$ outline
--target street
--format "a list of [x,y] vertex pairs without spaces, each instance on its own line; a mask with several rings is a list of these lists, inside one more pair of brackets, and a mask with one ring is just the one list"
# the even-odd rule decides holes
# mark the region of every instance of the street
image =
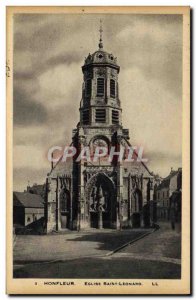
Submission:
[[[38,236],[18,236],[14,251],[14,278],[101,278],[158,279],[178,279],[181,275],[181,268],[180,233],[171,230],[169,224],[162,224],[160,229],[156,231],[140,229],[136,230],[115,231],[109,230],[106,232],[70,233],[62,235]],[[119,249],[119,248],[128,243],[131,244]],[[38,241],[35,246],[35,239]]]

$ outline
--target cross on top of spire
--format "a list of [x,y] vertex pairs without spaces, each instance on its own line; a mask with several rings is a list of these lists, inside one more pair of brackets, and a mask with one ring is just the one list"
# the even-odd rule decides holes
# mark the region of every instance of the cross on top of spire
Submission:
[[99,45],[99,49],[103,49],[103,45],[102,36],[103,31],[102,26],[102,21],[100,18],[100,29],[99,30],[100,34]]

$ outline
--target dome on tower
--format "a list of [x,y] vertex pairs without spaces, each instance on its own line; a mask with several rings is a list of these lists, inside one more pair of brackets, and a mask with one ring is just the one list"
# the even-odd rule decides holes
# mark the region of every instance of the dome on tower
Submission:
[[107,52],[102,49],[100,49],[91,54],[89,53],[88,57],[85,60],[85,65],[92,64],[92,63],[99,64],[112,64],[116,66],[117,66],[117,58],[113,56],[113,54]]

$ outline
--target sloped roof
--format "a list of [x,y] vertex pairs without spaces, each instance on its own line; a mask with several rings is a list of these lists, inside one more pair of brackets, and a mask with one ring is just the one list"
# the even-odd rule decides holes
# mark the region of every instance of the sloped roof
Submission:
[[34,194],[38,194],[42,196],[42,197],[44,196],[45,188],[45,184],[36,184],[30,187],[29,188],[27,191]]
[[160,189],[165,188],[169,187],[170,183],[170,179],[174,176],[180,172],[178,171],[173,171],[165,178],[164,178],[160,185],[157,187],[157,190],[162,190]]
[[14,206],[19,206],[28,208],[44,208],[43,199],[40,195],[28,193],[26,192],[14,192],[13,195]]

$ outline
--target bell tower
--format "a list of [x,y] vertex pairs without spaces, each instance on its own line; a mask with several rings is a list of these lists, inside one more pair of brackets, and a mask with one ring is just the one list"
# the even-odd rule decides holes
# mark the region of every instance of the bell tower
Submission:
[[[128,130],[124,130],[122,126],[122,111],[119,96],[118,77],[120,68],[114,55],[104,50],[102,32],[102,24],[100,24],[100,37],[98,45],[98,50],[93,53],[88,55],[82,67],[83,76],[82,97],[80,104],[80,121],[77,127],[73,132],[73,144],[80,152],[86,145],[90,149],[97,146],[108,148],[108,153],[112,146],[115,147],[115,152],[119,149],[122,138],[126,132],[126,138],[128,138]],[[81,228],[95,227],[98,228],[118,228],[120,223],[120,212],[118,207],[123,191],[122,163],[117,161],[101,160],[96,161],[83,160],[73,162],[73,172],[78,175],[73,185],[78,187],[77,192],[77,204],[75,216],[77,214],[77,226]],[[97,190],[102,191],[102,204],[98,201]]]

